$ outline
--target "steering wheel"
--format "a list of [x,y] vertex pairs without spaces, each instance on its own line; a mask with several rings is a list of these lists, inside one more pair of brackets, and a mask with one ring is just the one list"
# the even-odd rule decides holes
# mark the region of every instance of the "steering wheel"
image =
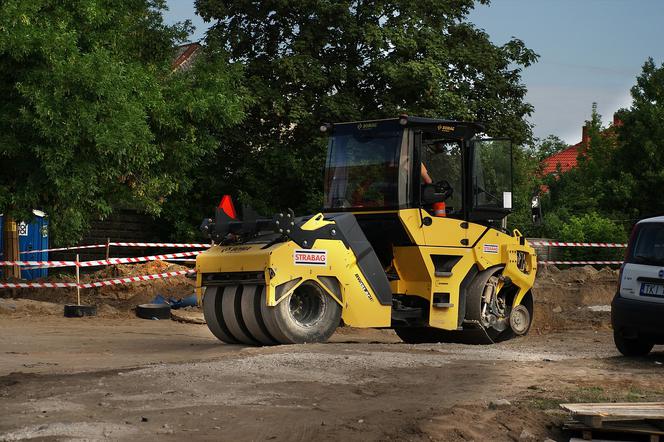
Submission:
[[446,200],[451,197],[452,197],[453,193],[453,189],[450,184],[447,180],[439,180],[433,184],[436,193],[440,193],[443,194],[444,200]]

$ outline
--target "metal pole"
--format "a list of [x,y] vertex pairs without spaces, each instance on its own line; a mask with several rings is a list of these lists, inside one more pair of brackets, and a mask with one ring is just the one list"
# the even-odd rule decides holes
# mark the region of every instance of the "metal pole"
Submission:
[[79,262],[79,256],[77,253],[76,258],[76,271],[77,291],[77,305],[79,306],[81,305],[80,294],[80,283]]
[[110,256],[110,238],[107,238],[106,247],[106,260],[108,260]]

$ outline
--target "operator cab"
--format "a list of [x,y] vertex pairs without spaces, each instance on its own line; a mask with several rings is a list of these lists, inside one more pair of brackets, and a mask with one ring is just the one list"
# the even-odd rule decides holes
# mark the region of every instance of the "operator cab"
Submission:
[[[432,215],[443,216],[491,225],[503,219],[512,210],[512,150],[510,141],[494,139],[480,139],[475,136],[483,131],[481,124],[429,118],[403,116],[393,119],[322,125],[321,130],[330,134],[325,175],[324,212],[350,211],[355,213],[394,212],[400,209],[420,208]],[[434,211],[434,204],[445,202],[443,213]]]

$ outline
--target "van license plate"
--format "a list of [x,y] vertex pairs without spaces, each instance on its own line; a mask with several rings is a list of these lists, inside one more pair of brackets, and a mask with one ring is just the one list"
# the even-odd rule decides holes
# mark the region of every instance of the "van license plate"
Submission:
[[641,296],[664,297],[664,285],[656,284],[644,283],[641,285],[640,294]]

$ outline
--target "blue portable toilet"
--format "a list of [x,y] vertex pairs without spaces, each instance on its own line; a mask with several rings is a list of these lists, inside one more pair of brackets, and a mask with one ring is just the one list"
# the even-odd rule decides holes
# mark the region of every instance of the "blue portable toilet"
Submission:
[[[22,222],[17,223],[19,244],[19,249],[21,260],[32,261],[48,261],[48,252],[21,253],[36,250],[41,250],[48,249],[49,244],[48,223],[48,219],[44,212],[33,210],[33,218],[30,223]],[[21,272],[21,277],[27,280],[31,280],[48,276],[48,268],[28,268],[22,267]],[[0,234],[0,256],[3,260],[3,238]],[[2,232],[4,222],[4,218],[0,214],[0,232]]]

